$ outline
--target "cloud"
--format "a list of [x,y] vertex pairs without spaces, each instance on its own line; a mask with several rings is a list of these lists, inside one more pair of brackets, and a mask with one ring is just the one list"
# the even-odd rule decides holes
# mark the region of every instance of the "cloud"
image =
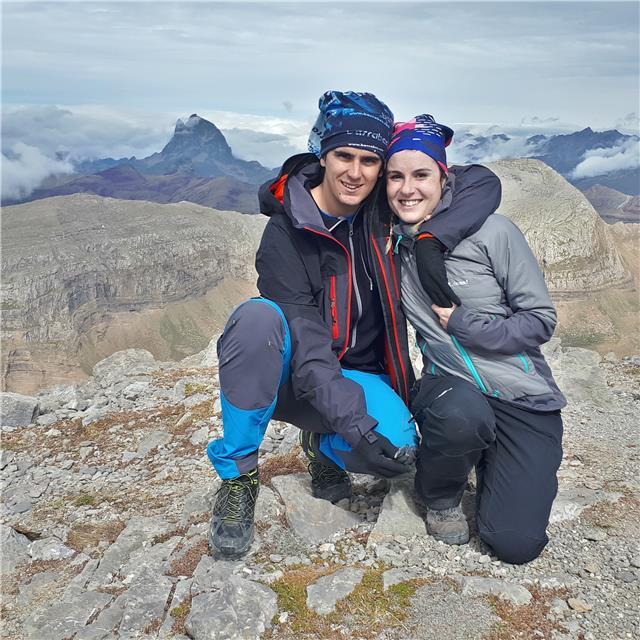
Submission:
[[19,142],[39,149],[45,155],[50,157],[63,156],[72,161],[90,158],[144,156],[158,150],[168,141],[176,118],[166,114],[151,118],[150,114],[136,114],[95,107],[61,108],[57,106],[5,107],[2,116],[2,147],[4,152]]
[[280,166],[286,158],[292,155],[306,151],[306,135],[304,139],[304,144],[299,144],[298,139],[294,137],[295,143],[287,136],[281,134],[260,132],[255,130],[234,128],[222,130],[235,156],[244,160],[256,160],[268,168]]
[[69,162],[49,157],[43,154],[38,148],[22,143],[16,143],[6,155],[3,151],[2,158],[2,199],[17,199],[26,197],[49,175],[71,173],[74,169]]
[[22,143],[38,149],[47,157],[63,157],[73,163],[83,160],[109,157],[118,158],[135,156],[141,158],[161,150],[171,137],[176,120],[180,117],[185,120],[194,112],[214,123],[225,135],[235,156],[247,160],[256,160],[268,167],[275,167],[290,155],[306,150],[306,142],[312,122],[292,119],[211,110],[195,106],[186,112],[143,112],[132,110],[119,110],[87,106],[68,107],[48,106],[18,107],[6,108],[2,115],[2,150],[7,155],[16,143]]
[[640,130],[640,117],[638,112],[631,112],[622,117],[618,119],[615,124],[615,128],[623,132],[636,133]]
[[632,169],[640,167],[640,141],[637,137],[626,141],[621,145],[611,148],[602,148],[589,150],[584,154],[584,158],[575,168],[572,172],[571,176],[575,179],[585,178],[609,173],[620,170],[628,169]]

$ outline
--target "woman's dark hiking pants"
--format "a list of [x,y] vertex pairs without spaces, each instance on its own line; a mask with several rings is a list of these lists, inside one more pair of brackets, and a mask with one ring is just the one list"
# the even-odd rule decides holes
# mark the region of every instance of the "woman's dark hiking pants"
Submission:
[[548,542],[546,532],[552,504],[557,492],[556,473],[562,458],[562,419],[559,411],[550,413],[534,413],[483,395],[478,389],[463,379],[452,376],[439,377],[426,375],[422,379],[412,407],[422,434],[416,477],[416,492],[429,508],[442,509],[458,505],[462,497],[470,471],[475,465],[477,477],[477,527],[480,536],[501,560],[514,564],[525,563],[537,557]]

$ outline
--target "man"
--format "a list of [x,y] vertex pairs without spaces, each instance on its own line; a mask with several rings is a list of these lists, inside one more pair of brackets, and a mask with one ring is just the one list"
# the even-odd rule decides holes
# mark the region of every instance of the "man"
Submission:
[[[399,302],[397,255],[388,249],[389,225],[378,212],[377,188],[393,126],[392,112],[371,93],[326,92],[319,101],[320,115],[314,129],[320,144],[315,153],[295,156],[286,161],[278,178],[260,188],[261,213],[270,216],[256,258],[260,296],[245,303],[233,312],[218,343],[224,437],[209,443],[208,455],[223,481],[213,511],[209,540],[212,551],[235,556],[247,551],[253,538],[254,508],[259,489],[258,450],[270,418],[282,419],[301,428],[301,445],[308,458],[314,496],[336,502],[352,495],[348,471],[391,477],[408,471],[418,438],[407,407],[414,378],[409,359],[405,320]],[[453,295],[443,275],[442,250],[474,231],[497,206],[493,196],[487,207],[469,206],[465,193],[490,180],[488,191],[495,196],[497,179],[486,169],[455,197],[449,210],[434,219],[424,244],[436,248],[426,252],[433,276],[430,285],[449,306]]]

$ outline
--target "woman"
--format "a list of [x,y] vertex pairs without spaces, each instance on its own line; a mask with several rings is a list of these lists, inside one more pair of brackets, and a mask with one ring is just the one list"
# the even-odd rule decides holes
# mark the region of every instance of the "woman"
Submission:
[[518,564],[537,558],[548,541],[546,530],[552,503],[557,491],[556,472],[562,457],[562,422],[560,410],[566,403],[538,347],[552,337],[557,317],[538,264],[521,231],[507,218],[498,214],[491,215],[478,231],[445,255],[448,282],[462,304],[447,308],[434,305],[421,283],[420,262],[415,250],[422,224],[449,206],[454,178],[448,172],[445,149],[454,132],[424,115],[396,126],[388,152],[386,180],[388,201],[395,218],[392,236],[393,248],[401,254],[402,271],[401,284],[402,303],[409,321],[414,325],[423,357],[423,374],[411,405],[422,435],[417,467],[416,491],[427,508],[427,529],[433,536],[449,544],[465,544],[469,538],[468,525],[459,505],[472,467],[477,469],[477,523],[479,535],[502,561]]

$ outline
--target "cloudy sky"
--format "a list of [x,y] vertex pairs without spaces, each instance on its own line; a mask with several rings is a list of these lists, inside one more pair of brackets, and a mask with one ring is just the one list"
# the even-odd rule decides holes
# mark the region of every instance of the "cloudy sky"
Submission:
[[34,166],[38,176],[52,168],[65,170],[56,153],[70,154],[72,158],[134,155],[141,157],[161,148],[170,135],[176,119],[196,112],[218,124],[238,156],[276,166],[289,153],[303,149],[320,94],[328,88],[372,91],[388,103],[399,120],[427,111],[458,129],[497,127],[501,131],[572,131],[583,127],[637,130],[639,93],[638,10],[637,2],[446,2],[262,3],[154,2],[2,2],[2,54],[3,150],[18,173]]

